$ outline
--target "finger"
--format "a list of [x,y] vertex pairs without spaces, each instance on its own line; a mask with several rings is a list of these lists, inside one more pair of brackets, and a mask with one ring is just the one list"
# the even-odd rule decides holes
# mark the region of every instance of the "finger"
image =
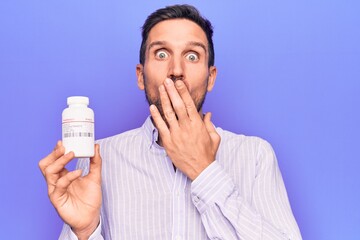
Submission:
[[61,176],[64,172],[65,168],[65,165],[71,161],[74,157],[74,153],[73,152],[69,152],[58,159],[48,166],[45,170],[45,178],[48,185],[48,189],[49,195],[54,189],[54,187],[56,183]]
[[56,186],[56,181],[66,175],[69,171],[65,168],[63,169],[62,169],[56,179],[55,177],[53,181],[52,182],[54,183],[50,184],[52,185],[48,184],[48,195],[50,196],[53,192]]
[[41,160],[40,160],[38,164],[41,171],[44,176],[45,174],[45,169],[52,163],[57,159],[63,155],[65,151],[64,147],[62,146],[62,142],[59,140],[56,145],[54,149],[51,153]]
[[172,106],[174,109],[177,116],[180,121],[183,120],[188,120],[188,114],[185,107],[183,100],[179,94],[178,90],[175,88],[176,82],[183,82],[180,80],[176,81],[174,86],[174,82],[168,78],[165,81],[165,86],[166,90],[171,102]]
[[67,174],[69,172],[65,167],[64,169],[60,171],[59,176],[60,174],[60,178]]
[[101,175],[102,159],[100,155],[100,148],[99,144],[95,144],[95,153],[94,157],[90,158],[90,167],[88,176],[92,178],[99,183],[101,183]]
[[157,128],[161,137],[166,139],[167,137],[168,135],[169,137],[170,132],[167,125],[166,124],[159,111],[155,105],[151,105],[150,108],[150,112],[155,125]]
[[58,174],[64,169],[66,164],[70,162],[74,157],[74,153],[72,152],[70,152],[62,156],[56,160],[45,169],[45,177],[47,177],[53,174]]
[[176,116],[171,103],[169,97],[167,93],[164,85],[161,85],[159,88],[160,98],[163,112],[167,122],[168,122],[170,128],[178,126]]
[[182,99],[184,105],[186,110],[186,113],[190,119],[191,120],[195,120],[193,119],[199,118],[199,114],[196,108],[194,101],[191,96],[186,86],[183,81],[176,81],[175,84],[175,86]]
[[211,121],[211,117],[213,115],[209,112],[205,114],[204,121],[205,126],[208,132],[213,143],[213,145],[217,150],[217,148],[219,144],[221,139],[218,133],[217,133],[215,128],[212,122]]
[[209,112],[205,114],[204,119],[204,123],[208,132],[214,132],[216,131],[214,126],[211,121],[212,114],[210,113],[212,112]]
[[77,169],[77,170],[69,172],[57,181],[54,190],[50,196],[51,201],[54,203],[59,201],[61,197],[65,195],[67,191],[68,188],[72,182],[80,177],[82,173],[82,171],[81,169]]

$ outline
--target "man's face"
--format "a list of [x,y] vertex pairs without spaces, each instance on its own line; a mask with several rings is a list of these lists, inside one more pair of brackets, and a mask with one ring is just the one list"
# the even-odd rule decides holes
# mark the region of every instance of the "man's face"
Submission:
[[206,92],[211,90],[214,84],[216,76],[216,67],[208,67],[208,44],[206,36],[203,30],[194,22],[184,19],[174,19],[162,21],[158,23],[150,30],[148,38],[144,66],[140,64],[137,67],[138,85],[140,89],[145,90],[147,101],[151,104],[155,104],[165,120],[164,115],[161,105],[158,87],[165,82],[165,78],[170,78],[176,81],[180,80],[185,83],[199,112],[201,111],[202,104],[205,98]]

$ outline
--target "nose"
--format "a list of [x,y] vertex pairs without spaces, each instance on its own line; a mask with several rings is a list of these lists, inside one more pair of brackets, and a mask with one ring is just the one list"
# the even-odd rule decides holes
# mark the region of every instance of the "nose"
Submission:
[[170,62],[169,64],[168,75],[167,77],[173,80],[173,81],[178,80],[183,80],[185,76],[184,75],[184,65],[182,60],[179,56],[178,58],[174,57]]

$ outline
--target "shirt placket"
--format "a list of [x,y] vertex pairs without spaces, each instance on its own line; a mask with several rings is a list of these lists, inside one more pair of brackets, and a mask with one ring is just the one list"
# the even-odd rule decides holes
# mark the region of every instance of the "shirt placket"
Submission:
[[185,190],[188,178],[181,171],[177,170],[176,169],[172,192],[173,196],[173,216],[172,239],[175,240],[182,240],[186,238],[185,236],[186,232],[186,199]]

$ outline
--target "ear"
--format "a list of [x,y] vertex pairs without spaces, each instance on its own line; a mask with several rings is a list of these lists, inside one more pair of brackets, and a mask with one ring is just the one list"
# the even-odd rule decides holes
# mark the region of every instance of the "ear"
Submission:
[[145,86],[144,88],[144,82],[143,65],[141,64],[137,64],[136,67],[137,83],[138,87],[140,90],[144,90]]
[[214,87],[217,74],[217,68],[215,66],[211,66],[209,69],[209,73],[208,82],[207,91],[210,92],[213,88]]

